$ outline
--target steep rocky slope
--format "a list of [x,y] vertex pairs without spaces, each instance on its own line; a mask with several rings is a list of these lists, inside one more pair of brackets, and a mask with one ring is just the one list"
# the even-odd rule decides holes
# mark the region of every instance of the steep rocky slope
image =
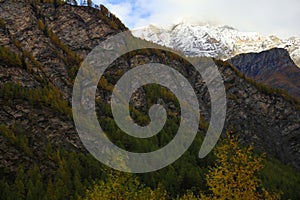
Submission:
[[[7,0],[0,2],[0,84],[1,91],[0,105],[0,123],[12,129],[15,126],[19,127],[21,133],[25,134],[30,148],[33,153],[27,155],[3,135],[0,136],[1,146],[1,166],[10,171],[15,171],[21,164],[28,167],[35,163],[40,163],[42,170],[53,166],[45,156],[45,151],[49,142],[55,147],[84,151],[71,118],[70,105],[72,86],[72,77],[73,79],[75,70],[86,55],[98,44],[109,36],[127,29],[113,14],[109,18],[104,7],[102,11],[87,7],[78,7],[67,5],[55,6],[51,4],[32,4],[27,1],[13,1]],[[25,94],[30,88],[35,97],[27,98],[22,94],[9,96],[5,90],[11,91],[17,87],[16,94],[26,87]],[[41,99],[39,95],[47,96],[47,92],[50,96],[48,103]],[[56,99],[58,104],[66,104],[68,108],[64,106],[51,106]],[[46,92],[41,94],[42,89]]]
[[30,86],[35,86],[39,85],[38,81],[33,76],[48,80],[60,89],[66,95],[70,95],[70,90],[72,87],[69,76],[72,76],[72,67],[78,65],[83,59],[95,46],[108,37],[121,31],[127,28],[116,18],[112,15],[108,18],[107,13],[88,7],[79,7],[67,5],[56,7],[51,4],[34,5],[25,0],[23,1],[5,1],[0,4],[1,18],[1,46],[8,48],[13,52],[18,54],[23,63],[28,63],[28,69],[11,68],[2,70],[1,82],[10,81],[18,82],[23,85]]
[[254,53],[242,54],[235,57],[229,60],[228,61],[238,68],[237,69],[247,76],[259,82],[270,86],[271,87],[281,89],[287,91],[291,95],[298,97],[300,100],[300,81],[299,77],[300,73],[300,70],[294,63],[290,58],[289,53],[284,49],[279,49],[275,48],[270,50],[259,53]]
[[[247,145],[254,144],[255,148],[261,152],[266,152],[285,163],[289,163],[298,168],[299,168],[300,128],[300,116],[299,103],[292,98],[285,98],[280,94],[268,87],[257,83],[250,79],[246,79],[234,66],[227,62],[216,61],[224,81],[227,95],[227,112],[224,130],[232,130],[239,135],[242,142]],[[158,59],[153,56],[152,61],[157,62],[164,63],[175,68],[181,69],[181,73],[188,77],[193,84],[200,103],[200,107],[201,113],[208,122],[210,114],[210,99],[208,91],[202,79],[197,75],[189,64],[170,59],[162,58]],[[167,62],[163,60],[172,60]]]
[[[79,7],[67,5],[55,6],[51,4],[31,4],[26,1],[13,1],[5,0],[0,2],[0,37],[1,49],[0,72],[0,86],[2,94],[0,100],[1,112],[0,123],[12,129],[18,128],[18,132],[28,138],[28,146],[34,153],[26,153],[25,149],[16,148],[4,133],[0,136],[1,144],[0,148],[1,156],[0,166],[14,172],[19,164],[29,166],[33,163],[39,163],[46,172],[51,162],[41,152],[46,151],[48,140],[53,146],[80,151],[84,151],[73,124],[70,113],[70,102],[73,80],[80,63],[93,48],[110,36],[128,29],[112,15],[108,15],[103,7],[101,11],[87,7]],[[254,143],[257,150],[263,151],[287,164],[300,168],[300,116],[299,105],[295,102],[287,100],[280,95],[265,91],[239,76],[228,63],[218,62],[219,69],[224,79],[227,90],[228,108],[225,130],[230,129],[239,134],[242,141],[246,144]],[[111,67],[127,69],[145,62],[161,62],[180,69],[192,82],[198,95],[203,116],[208,120],[210,103],[209,94],[201,77],[194,73],[191,66],[180,58],[163,53],[157,54],[152,53],[148,54],[142,52],[139,56],[131,56],[122,58]],[[108,102],[107,91],[99,93],[104,102]],[[47,94],[48,98],[39,98],[39,94]],[[143,102],[143,89],[140,93],[141,99],[137,101]],[[17,91],[16,94],[8,95],[10,91]],[[28,97],[28,88],[33,90]],[[44,93],[38,88],[46,88]],[[113,73],[117,72],[112,68]],[[14,83],[12,87],[9,83]]]

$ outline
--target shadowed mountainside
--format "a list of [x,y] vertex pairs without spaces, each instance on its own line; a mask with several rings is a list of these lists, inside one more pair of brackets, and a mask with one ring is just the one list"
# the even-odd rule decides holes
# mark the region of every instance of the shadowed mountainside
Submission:
[[291,95],[300,98],[300,70],[294,63],[290,57],[288,52],[284,49],[275,48],[270,50],[259,53],[255,53],[241,54],[227,61],[231,63],[246,76],[255,80],[260,83],[262,83],[271,87],[281,89],[286,91]]

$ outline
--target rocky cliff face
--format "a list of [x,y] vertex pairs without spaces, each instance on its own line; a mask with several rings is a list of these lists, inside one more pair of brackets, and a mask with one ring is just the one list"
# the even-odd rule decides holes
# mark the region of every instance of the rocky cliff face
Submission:
[[238,68],[237,69],[247,76],[259,82],[271,86],[269,87],[278,88],[287,91],[291,95],[293,95],[300,98],[300,81],[299,77],[300,73],[300,70],[294,63],[291,59],[288,52],[284,49],[279,49],[275,48],[270,50],[259,53],[254,53],[242,54],[235,57],[228,61]]
[[246,143],[253,143],[256,148],[269,153],[279,159],[286,163],[291,163],[299,169],[299,157],[300,153],[299,134],[300,128],[299,124],[300,120],[299,104],[292,101],[288,101],[280,95],[273,94],[267,90],[261,89],[259,85],[253,86],[252,81],[247,81],[242,77],[238,76],[231,70],[227,67],[222,66],[220,69],[222,72],[227,90],[228,103],[227,120],[227,128],[233,127],[234,130],[241,133],[241,139]]
[[32,68],[28,69],[11,68],[2,70],[1,82],[10,81],[19,81],[22,85],[31,86],[36,86],[40,84],[34,76],[48,80],[59,88],[66,95],[70,95],[70,90],[72,87],[69,76],[71,75],[72,67],[79,64],[83,59],[95,46],[108,37],[121,31],[126,30],[126,27],[118,21],[114,22],[113,16],[109,17],[104,13],[93,8],[64,5],[56,7],[51,4],[30,4],[29,1],[2,1],[0,5],[1,16],[1,35],[0,39],[1,45],[6,47],[18,55]]
[[[58,88],[64,99],[70,103],[71,98],[73,69],[78,67],[86,55],[98,44],[109,36],[127,29],[124,25],[117,21],[112,16],[108,18],[107,13],[92,8],[71,6],[66,4],[57,7],[52,4],[32,4],[27,1],[13,1],[8,0],[0,2],[0,42],[1,48],[0,55],[0,86],[2,93],[4,87],[9,83],[20,85],[21,87],[35,89],[44,87],[50,84]],[[52,108],[46,104],[37,105],[20,95],[12,96],[8,103],[5,92],[0,99],[0,123],[8,127],[18,126],[28,139],[28,144],[34,153],[26,155],[22,149],[18,149],[14,144],[3,135],[0,135],[1,148],[1,166],[11,171],[15,171],[21,163],[26,167],[38,162],[44,170],[54,165],[49,159],[45,158],[45,151],[48,142],[57,147],[70,149],[84,151],[72,121],[67,113],[59,114],[56,109]]]
[[[104,12],[88,7],[80,7],[67,5],[55,6],[51,4],[31,4],[26,1],[13,1],[5,0],[0,2],[0,39],[1,49],[0,72],[0,86],[2,94],[0,100],[0,123],[12,129],[18,128],[17,132],[28,138],[28,145],[33,153],[29,153],[12,145],[12,141],[8,139],[6,135],[0,135],[1,166],[14,172],[19,164],[29,166],[33,163],[40,163],[45,170],[53,164],[43,153],[46,149],[48,141],[54,146],[79,151],[84,151],[73,124],[70,113],[70,101],[73,81],[80,63],[95,46],[110,36],[128,29],[116,19],[110,17]],[[246,144],[254,144],[257,150],[264,151],[284,162],[300,169],[300,115],[299,106],[296,102],[290,101],[278,94],[269,93],[241,77],[228,63],[216,61],[224,80],[227,91],[228,102],[227,103],[228,109],[225,129],[230,129],[239,134],[242,142]],[[198,96],[204,118],[209,119],[210,101],[208,91],[200,76],[192,72],[191,66],[175,56],[170,56],[163,53],[157,55],[153,53],[149,54],[142,53],[138,56],[123,57],[111,67],[114,74],[118,74],[117,69],[128,69],[145,62],[161,62],[181,70],[193,83]],[[137,95],[135,103],[143,111],[144,93],[142,89]],[[98,92],[100,98],[108,102],[107,92]],[[39,97],[40,93],[47,94],[47,99]],[[8,95],[12,87],[17,93]],[[18,87],[7,86],[12,83]],[[34,99],[39,99],[38,105]],[[175,112],[172,105],[168,105]]]

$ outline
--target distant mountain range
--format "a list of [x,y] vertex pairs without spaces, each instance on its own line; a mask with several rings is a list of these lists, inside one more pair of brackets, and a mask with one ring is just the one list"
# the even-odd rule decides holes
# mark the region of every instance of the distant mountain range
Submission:
[[193,23],[185,21],[168,27],[163,27],[152,25],[145,27],[132,30],[132,33],[137,37],[162,45],[180,50],[186,55],[191,56],[205,56],[223,59],[226,60],[242,53],[248,53],[259,52],[275,48],[282,48],[286,49],[297,66],[300,66],[300,38],[292,37],[288,39],[281,39],[275,36],[264,36],[254,32],[242,32],[228,26],[214,26],[207,24]]
[[182,51],[186,56],[204,56],[227,60],[233,65],[242,73],[247,77],[276,89],[280,89],[285,91],[295,97],[300,98],[300,48],[300,38],[292,37],[283,41],[275,36],[266,37],[254,32],[241,32],[229,26],[213,26],[206,24],[201,24],[187,22],[183,22],[176,25],[166,28],[150,25],[148,27],[132,30],[132,33],[136,36],[146,40]]

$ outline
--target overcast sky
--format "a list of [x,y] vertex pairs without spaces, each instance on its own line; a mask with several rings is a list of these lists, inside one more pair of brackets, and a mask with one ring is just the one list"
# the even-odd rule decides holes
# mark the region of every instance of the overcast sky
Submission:
[[284,38],[292,36],[300,37],[300,0],[250,0],[246,1],[240,0],[93,0],[94,3],[99,4],[103,4],[113,13],[123,21],[124,24],[130,28],[136,28],[150,24],[150,23],[164,26],[172,24],[177,22],[181,19],[191,19],[204,22],[208,22],[219,25],[228,25],[243,31],[259,32],[264,35],[275,35]]

